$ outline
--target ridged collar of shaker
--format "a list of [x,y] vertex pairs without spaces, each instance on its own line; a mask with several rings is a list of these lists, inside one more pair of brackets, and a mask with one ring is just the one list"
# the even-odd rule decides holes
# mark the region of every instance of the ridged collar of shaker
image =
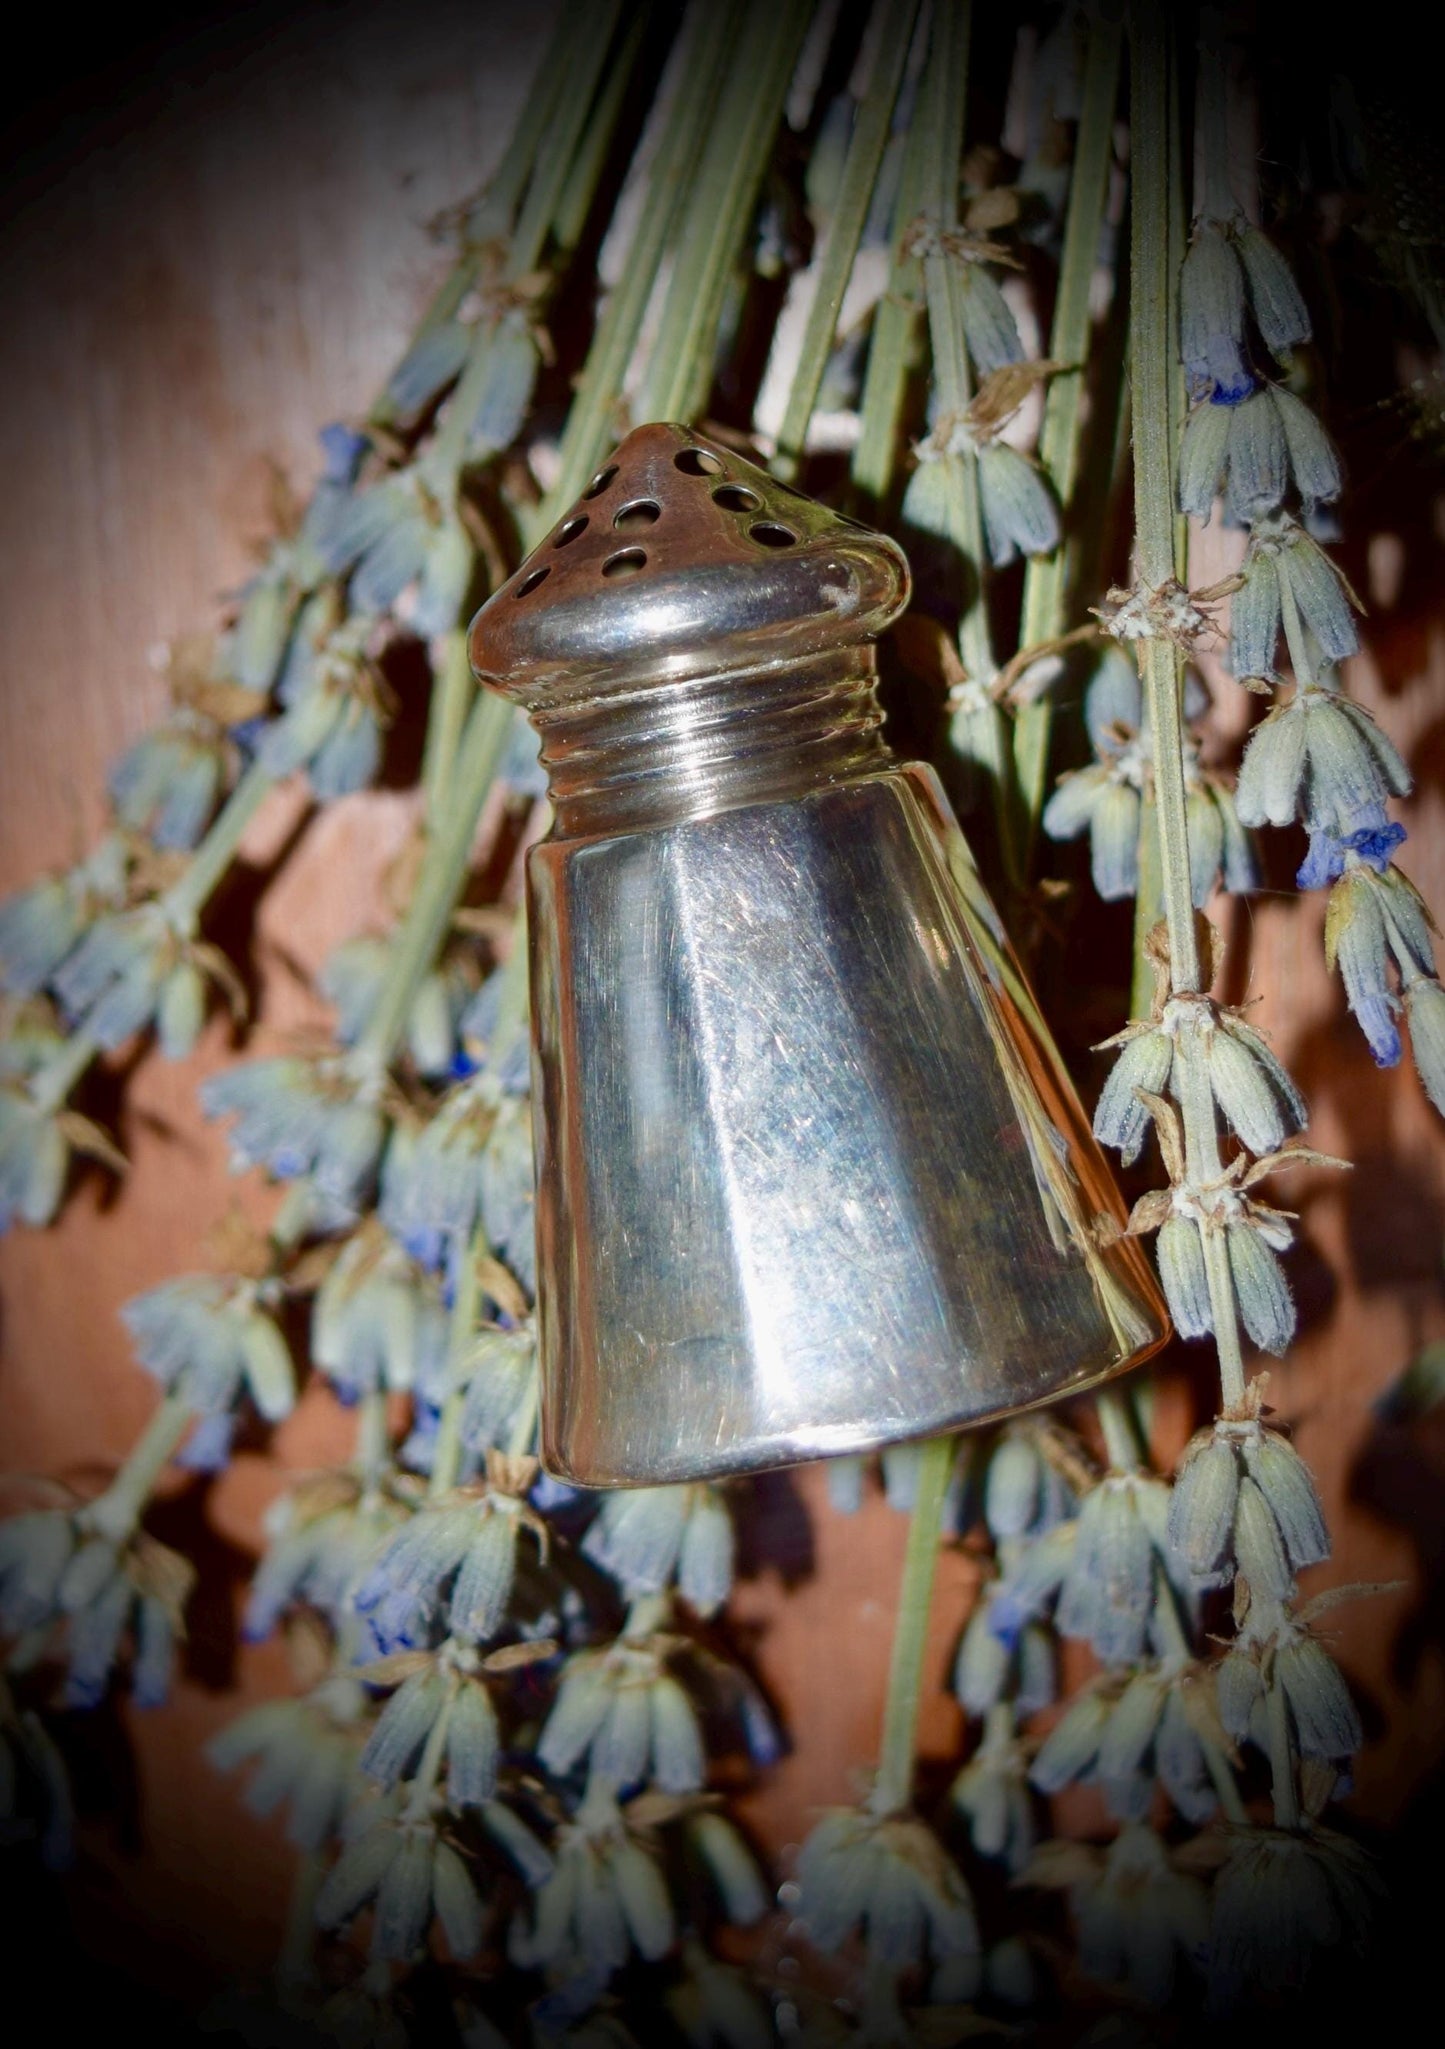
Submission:
[[568,514],[482,607],[469,630],[469,653],[474,672],[539,717],[586,700],[727,672],[774,670],[875,639],[908,603],[910,571],[898,545],[784,485],[731,449],[685,426],[661,423],[636,428],[601,469]]

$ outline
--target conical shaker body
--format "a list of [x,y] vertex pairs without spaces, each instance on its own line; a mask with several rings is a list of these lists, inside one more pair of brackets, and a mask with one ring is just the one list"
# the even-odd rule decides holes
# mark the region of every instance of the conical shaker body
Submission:
[[861,1449],[996,1417],[1082,1390],[1157,1347],[1168,1325],[1139,1245],[1119,1235],[1119,1196],[931,769],[894,761],[879,735],[872,640],[907,601],[907,566],[895,545],[790,492],[731,451],[682,427],[650,426],[632,434],[580,503],[477,615],[471,657],[480,676],[524,704],[541,734],[556,822],[528,857],[543,1454],[548,1470],[583,1485],[646,1484],[737,1472]]

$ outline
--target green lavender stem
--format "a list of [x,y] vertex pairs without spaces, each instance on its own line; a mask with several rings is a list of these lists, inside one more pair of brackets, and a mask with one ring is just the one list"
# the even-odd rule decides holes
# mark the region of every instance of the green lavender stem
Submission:
[[646,418],[688,420],[705,406],[713,378],[713,352],[728,282],[739,260],[811,9],[799,0],[749,0],[714,122],[707,138],[677,249],[676,262],[641,406]]
[[[1171,200],[1170,75],[1166,17],[1154,0],[1137,0],[1131,14],[1132,130],[1131,362],[1136,521],[1136,561],[1144,587],[1156,591],[1173,577],[1176,557],[1174,463],[1170,366],[1174,361],[1176,269],[1171,259]],[[1152,735],[1161,887],[1169,939],[1171,984],[1176,995],[1201,993],[1201,973],[1192,902],[1183,758],[1182,657],[1175,644],[1157,634],[1141,643],[1141,672]],[[1190,1187],[1206,1190],[1220,1182],[1223,1170],[1212,1094],[1198,1035],[1188,1028],[1179,1032],[1175,1070]],[[1245,1381],[1225,1232],[1215,1227],[1201,1232],[1226,1412],[1234,1410],[1243,1399]]]
[[1095,1396],[1095,1406],[1103,1430],[1110,1471],[1125,1473],[1137,1471],[1140,1464],[1140,1451],[1135,1429],[1125,1401],[1117,1389],[1103,1389]]
[[[923,171],[923,194],[929,220],[944,233],[957,228],[957,198],[967,84],[972,11],[966,0],[936,9],[925,91],[918,115],[929,136]],[[977,462],[972,453],[942,457],[949,484],[948,537],[961,557],[970,582],[958,628],[959,649],[965,671],[974,683],[991,684],[997,669],[989,629],[984,578],[985,550]],[[938,418],[961,419],[972,397],[961,304],[962,274],[957,257],[939,248],[926,253],[923,266]],[[1004,868],[1011,881],[1019,879],[1019,849],[1011,749],[1006,717],[1001,707],[991,703],[984,710],[963,709],[955,715],[952,734],[962,753],[985,764],[990,776]]]
[[1154,975],[1145,945],[1161,916],[1160,841],[1156,807],[1152,796],[1146,792],[1141,800],[1138,846],[1138,872],[1134,908],[1133,961],[1130,1015],[1141,1019],[1148,1016],[1154,990]]
[[63,1104],[100,1050],[98,1042],[82,1027],[69,1036],[55,1055],[30,1079],[29,1092],[34,1106],[44,1114],[51,1114]]
[[115,1545],[123,1544],[135,1529],[161,1475],[194,1420],[194,1410],[178,1399],[169,1395],[160,1402],[107,1489],[83,1511],[83,1523]]
[[435,828],[410,905],[393,943],[386,986],[356,1050],[360,1060],[383,1066],[391,1059],[403,1036],[415,988],[437,957],[468,867],[478,819],[497,770],[511,725],[512,707],[494,695],[484,694],[475,702],[467,722],[453,776],[446,810]]
[[893,111],[905,68],[919,0],[880,0],[875,21],[876,53],[867,91],[858,110],[827,238],[819,263],[817,281],[778,437],[778,470],[787,479],[795,475],[835,337],[838,317],[853,267],[888,139]]
[[468,712],[476,694],[468,656],[466,627],[459,625],[446,635],[440,665],[429,708],[422,769],[422,784],[427,815],[436,818],[445,809],[458,749]]
[[[1157,591],[1173,578],[1175,568],[1174,443],[1171,431],[1170,368],[1175,356],[1175,276],[1170,263],[1170,147],[1168,54],[1164,16],[1149,0],[1137,0],[1132,15],[1131,153],[1133,166],[1131,252],[1131,369],[1137,569],[1146,590]],[[1199,989],[1200,971],[1190,882],[1183,755],[1182,656],[1173,642],[1157,634],[1141,642],[1140,667],[1152,735],[1163,898],[1174,990],[1191,992]]]
[[905,139],[887,285],[874,317],[860,410],[859,436],[851,467],[852,482],[879,507],[889,497],[895,472],[909,367],[917,334],[919,307],[914,298],[918,260],[907,253],[908,240],[921,206],[928,136],[925,122],[915,114]]
[[613,62],[607,68],[560,197],[552,226],[552,240],[559,250],[571,252],[581,239],[616,129],[651,11],[645,3],[632,9],[622,43]]
[[459,1690],[459,1682],[453,1673],[447,1697],[429,1731],[401,1817],[404,1822],[418,1823],[427,1819],[442,1766],[452,1718]]
[[879,1815],[893,1814],[909,1806],[913,1780],[918,1704],[945,1501],[956,1450],[955,1439],[945,1436],[929,1440],[922,1448],[899,1597],[883,1723],[879,1767],[869,1806]]
[[[1092,325],[1090,298],[1108,189],[1122,44],[1122,24],[1101,12],[1091,21],[1049,357],[1066,367],[1052,377],[1045,406],[1037,454],[1062,506],[1071,510],[1079,478],[1087,359]],[[1066,538],[1050,556],[1029,559],[1025,575],[1020,644],[1025,649],[1056,637],[1065,629],[1076,550]],[[1052,719],[1052,702],[1045,696],[1022,706],[1016,720],[1013,745],[1023,822],[1025,864],[1044,800]]]
[[180,931],[190,932],[229,867],[246,832],[277,779],[259,757],[245,770],[178,881],[161,897],[161,907],[170,922]]
[[702,141],[707,134],[728,38],[737,25],[737,10],[730,0],[695,0],[680,31],[684,42],[678,88],[650,170],[647,192],[623,272],[602,313],[561,441],[558,478],[544,505],[526,527],[529,543],[540,539],[560,508],[572,502],[612,440],[619,398],[668,239],[687,198]]

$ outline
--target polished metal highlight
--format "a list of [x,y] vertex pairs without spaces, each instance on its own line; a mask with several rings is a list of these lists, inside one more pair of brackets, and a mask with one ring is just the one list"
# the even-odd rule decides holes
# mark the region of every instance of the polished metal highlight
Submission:
[[853,1451],[999,1417],[1088,1388],[1159,1346],[1168,1322],[1138,1242],[1119,1235],[1123,1206],[932,770],[894,761],[879,732],[873,641],[908,602],[908,563],[896,545],[794,492],[720,444],[679,425],[648,425],[631,434],[559,525],[477,614],[469,646],[477,676],[525,707],[541,737],[555,824],[527,859],[532,986],[543,1461],[552,1473],[589,1487],[684,1481]]

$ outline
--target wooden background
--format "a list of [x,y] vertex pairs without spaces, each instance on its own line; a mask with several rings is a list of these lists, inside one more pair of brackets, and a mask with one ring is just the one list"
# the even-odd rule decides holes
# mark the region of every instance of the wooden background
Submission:
[[[364,409],[446,261],[425,224],[473,188],[502,143],[550,11],[459,6],[301,13],[256,53],[178,66],[128,112],[124,97],[11,207],[0,253],[0,890],[74,857],[102,828],[104,766],[161,712],[164,688],[147,651],[214,621],[218,596],[243,581],[264,530],[272,461],[304,488],[317,469],[316,429]],[[1364,1822],[1390,1825],[1437,1785],[1442,1756],[1445,1443],[1437,1426],[1383,1427],[1370,1406],[1421,1340],[1445,1334],[1440,1278],[1445,1138],[1409,1071],[1378,1076],[1320,963],[1321,904],[1284,889],[1236,919],[1232,991],[1247,987],[1315,1105],[1315,1142],[1358,1161],[1353,1177],[1303,1176],[1277,1199],[1300,1203],[1309,1244],[1295,1259],[1303,1336],[1270,1388],[1324,1485],[1337,1553],[1307,1584],[1403,1579],[1403,1590],[1339,1610],[1337,1648],[1369,1719],[1353,1805]],[[273,1829],[253,1822],[199,1756],[202,1739],[250,1699],[286,1684],[276,1651],[234,1651],[234,1612],[264,1507],[287,1472],[327,1454],[334,1407],[322,1393],[206,1493],[193,1486],[165,1504],[157,1526],[204,1554],[190,1671],[170,1709],[123,1715],[93,1791],[107,1796],[73,1906],[84,1945],[145,1973],[158,1958],[180,1991],[269,1962],[283,1909],[289,1858]],[[233,1055],[219,1023],[178,1067],[148,1056],[129,1082],[121,1131],[134,1168],[118,1196],[90,1178],[56,1230],[4,1245],[0,1425],[6,1470],[97,1475],[124,1451],[154,1400],[116,1321],[120,1302],[204,1260],[205,1232],[235,1198],[218,1136],[195,1113],[196,1083]],[[830,1513],[815,1472],[753,1494],[749,1548],[769,1556],[733,1604],[796,1745],[749,1807],[759,1836],[786,1861],[817,1808],[858,1788],[876,1737],[905,1524],[877,1496],[851,1521]],[[1351,678],[1418,770],[1405,866],[1437,906],[1445,902],[1445,650],[1431,605],[1439,542],[1392,533],[1373,493],[1349,559],[1370,590],[1375,651]],[[280,796],[247,843],[258,872],[279,858],[253,933],[264,980],[259,1043],[312,1014],[282,956],[309,966],[375,915],[379,876],[408,823],[408,799],[385,792],[337,805],[293,845],[296,800]],[[940,1570],[923,1735],[930,1758],[956,1755],[961,1721],[941,1689],[973,1579],[957,1553]],[[259,893],[242,878],[222,907],[228,936],[243,936]],[[1188,1367],[1166,1370],[1166,1429],[1187,1427]]]

